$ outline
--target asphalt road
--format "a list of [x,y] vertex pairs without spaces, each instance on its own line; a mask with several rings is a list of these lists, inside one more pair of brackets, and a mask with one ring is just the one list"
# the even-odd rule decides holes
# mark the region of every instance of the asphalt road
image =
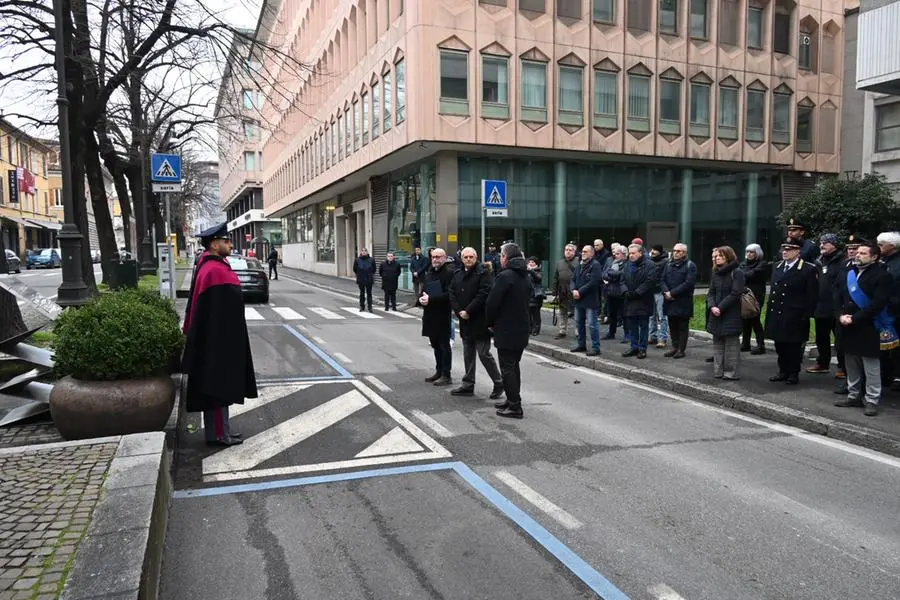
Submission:
[[[247,310],[262,397],[233,410],[232,427],[245,433],[245,445],[210,452],[198,431],[181,433],[160,596],[166,599],[482,598],[789,599],[891,599],[900,597],[900,460],[527,354],[523,361],[525,420],[511,422],[495,417],[484,372],[479,365],[478,398],[455,398],[421,380],[432,372],[433,359],[417,320],[383,313],[359,315],[355,300],[283,279],[273,283],[271,303]],[[458,380],[462,368],[461,346],[456,344],[453,371]]]
[[[22,273],[18,275],[10,275],[10,277],[17,277],[24,283],[42,295],[55,300],[58,288],[61,282],[62,273],[62,269],[58,268],[52,269],[40,269],[28,270],[23,267]],[[98,283],[101,277],[101,266],[98,264],[94,264],[94,272]]]

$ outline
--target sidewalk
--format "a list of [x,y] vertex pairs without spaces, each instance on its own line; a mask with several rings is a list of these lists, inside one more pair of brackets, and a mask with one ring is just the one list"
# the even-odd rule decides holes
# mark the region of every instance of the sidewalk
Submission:
[[[569,338],[555,341],[556,328],[552,327],[551,311],[543,311],[542,333],[533,339],[529,349],[561,361],[590,368],[667,391],[712,403],[819,434],[900,456],[900,392],[885,391],[877,417],[864,417],[861,408],[837,408],[832,403],[840,397],[832,392],[840,382],[831,375],[802,373],[797,386],[769,382],[768,378],[777,370],[775,352],[770,349],[767,354],[758,356],[742,353],[739,371],[740,381],[726,382],[712,378],[712,364],[704,362],[712,353],[711,341],[705,332],[692,331],[686,358],[677,360],[663,357],[664,349],[649,348],[647,359],[624,358],[620,355],[629,347],[621,342],[621,329],[617,334],[617,340],[601,340],[602,357],[594,358],[568,352],[575,343],[574,324],[570,324]],[[281,272],[286,276],[323,289],[344,293],[355,298],[359,292],[353,280],[323,275],[282,267]],[[399,291],[397,300],[412,308],[414,301],[412,293]],[[607,334],[608,327],[601,324],[601,337]],[[379,295],[375,289],[373,295],[377,304]]]

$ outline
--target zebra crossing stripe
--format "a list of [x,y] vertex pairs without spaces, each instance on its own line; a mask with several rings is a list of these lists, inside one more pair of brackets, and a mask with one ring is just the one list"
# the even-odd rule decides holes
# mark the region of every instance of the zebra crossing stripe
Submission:
[[361,318],[368,319],[381,319],[382,317],[373,313],[365,312],[352,307],[341,307],[341,309],[345,311]]
[[304,320],[307,318],[292,309],[287,307],[273,307],[272,310],[276,312],[280,316],[286,320]]
[[265,320],[265,317],[261,314],[254,308],[245,306],[244,312],[245,314],[245,320],[252,321]]
[[329,320],[343,320],[344,317],[325,308],[319,307],[310,307],[309,310],[322,317]]

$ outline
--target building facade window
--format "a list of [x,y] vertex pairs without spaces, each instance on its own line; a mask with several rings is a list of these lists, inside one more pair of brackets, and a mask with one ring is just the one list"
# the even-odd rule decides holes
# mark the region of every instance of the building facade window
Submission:
[[786,144],[790,144],[791,122],[791,94],[777,91],[773,93],[772,124],[771,140],[773,143]]
[[736,46],[740,45],[740,24],[742,21],[742,5],[740,0],[722,0],[718,5],[718,42],[723,45]]
[[361,116],[359,113],[359,104],[358,100],[354,100],[352,104],[353,128],[354,132],[353,139],[353,150],[355,153],[360,146],[361,134]]
[[615,0],[592,0],[593,4],[592,9],[592,19],[596,22],[607,24],[615,24]]
[[344,145],[343,124],[342,114],[339,110],[335,126],[336,137],[335,142],[337,149],[337,157],[338,161],[342,161],[344,157]]
[[316,235],[317,261],[320,262],[333,263],[335,259],[334,228],[334,206],[325,202],[317,205]]
[[362,112],[362,122],[361,126],[362,130],[362,145],[364,146],[368,144],[369,140],[369,134],[371,125],[370,120],[370,107],[368,93],[361,94],[360,104]]
[[813,107],[801,105],[797,107],[797,120],[796,139],[795,143],[797,152],[804,153],[811,153],[813,142],[813,117],[814,111]]
[[509,104],[509,89],[508,58],[500,56],[488,55],[482,55],[482,117],[508,119],[510,115]]
[[380,136],[381,118],[381,91],[379,82],[372,83],[372,139],[374,140]]
[[254,91],[251,89],[243,89],[243,105],[245,109],[254,109]]
[[244,132],[246,141],[251,142],[256,142],[260,140],[260,132],[258,123],[254,121],[244,121]]
[[463,51],[440,49],[440,113],[446,114],[469,116],[468,94],[468,53]]
[[349,157],[352,150],[352,125],[350,112],[349,108],[344,108],[344,134],[345,156]]
[[798,68],[806,70],[813,70],[813,58],[812,54],[813,46],[813,38],[812,33],[805,28],[801,27],[799,38],[798,53]]
[[747,47],[753,49],[763,49],[763,8],[751,5],[747,11]]
[[707,0],[690,0],[690,37],[697,39],[707,39],[708,35],[708,14],[707,16],[708,7]]
[[631,73],[628,77],[627,129],[634,131],[639,131],[648,132],[650,128],[650,79],[648,76]]
[[755,89],[747,89],[745,125],[745,136],[747,141],[758,142],[765,142],[765,129],[766,117],[765,113],[766,97],[766,91]]
[[708,83],[692,82],[690,86],[690,100],[689,133],[692,136],[706,138],[710,137],[710,91],[711,87]]
[[559,94],[558,123],[575,126],[583,126],[584,122],[583,79],[583,67],[559,65]]
[[520,10],[525,11],[539,12],[541,13],[545,12],[545,0],[518,0]]
[[880,152],[900,149],[900,101],[895,103],[877,106],[875,107],[876,119],[876,136],[875,151]]
[[658,0],[658,28],[661,33],[678,34],[678,0]]
[[393,105],[393,93],[391,72],[388,72],[383,75],[382,81],[383,87],[383,126],[384,132],[390,131],[392,127]]
[[256,152],[248,151],[244,151],[244,171],[253,171],[257,170]]
[[537,122],[547,122],[547,63],[523,60],[521,65],[522,77],[522,120]]
[[611,129],[618,129],[617,113],[618,105],[618,73],[600,70],[596,70],[594,74],[595,82],[594,107],[594,116],[593,121],[595,127]]
[[406,90],[405,67],[405,61],[401,59],[395,65],[397,93],[396,122],[398,125],[404,122],[406,117]]
[[739,91],[737,87],[724,86],[720,86],[719,91],[719,108],[718,131],[718,138],[729,140],[734,140],[738,138],[739,106]]
[[323,149],[325,156],[325,169],[330,168],[332,162],[331,158],[332,154],[331,149],[331,132],[330,127],[326,125],[324,129],[323,140]]
[[562,18],[581,19],[582,15],[582,0],[556,0],[557,8],[557,16]]
[[681,131],[680,127],[681,123],[681,99],[682,81],[663,76],[659,82],[660,87],[659,92],[659,132],[672,135],[680,135]]
[[626,0],[626,10],[627,28],[631,30],[642,32],[649,32],[651,28],[653,8],[653,0]]
[[788,6],[792,4],[792,0],[776,0],[773,24],[773,36],[772,47],[775,52],[783,54],[789,54],[791,46],[791,33],[792,9]]
[[305,207],[298,212],[296,218],[296,238],[298,242],[313,242],[315,239],[314,207]]
[[63,207],[62,192],[61,188],[56,188],[53,190],[54,206],[59,207]]

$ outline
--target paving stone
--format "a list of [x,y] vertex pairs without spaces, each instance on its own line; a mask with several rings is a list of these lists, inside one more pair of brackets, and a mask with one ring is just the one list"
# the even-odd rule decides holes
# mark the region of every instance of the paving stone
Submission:
[[32,588],[38,582],[37,578],[21,578],[16,581],[13,586],[12,590],[28,590]]

